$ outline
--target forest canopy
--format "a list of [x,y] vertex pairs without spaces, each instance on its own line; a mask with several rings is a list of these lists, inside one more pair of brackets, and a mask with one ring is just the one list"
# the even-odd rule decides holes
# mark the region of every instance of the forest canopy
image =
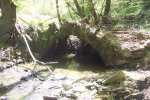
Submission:
[[[127,28],[128,25],[125,24],[131,24],[130,27],[137,28],[147,28],[149,27],[149,23],[150,11],[149,12],[150,6],[150,1],[148,0],[58,0],[58,3],[59,11],[61,19],[66,19],[77,20],[83,17],[89,17],[93,13],[95,12],[95,18],[97,15],[97,20],[99,20],[98,22],[103,19],[101,18],[108,13],[110,23],[112,22],[117,29],[117,27],[122,28]],[[52,17],[52,18],[57,16],[57,9],[55,4],[55,0],[13,0],[13,2],[17,5],[17,9],[18,13],[31,14],[34,16],[38,17],[38,15],[43,15]],[[108,4],[108,11],[106,11],[106,8],[107,4]],[[91,7],[93,6],[93,11],[91,11]],[[77,7],[76,3],[77,4],[79,4],[79,7]],[[106,2],[111,2],[109,3],[106,4]],[[79,8],[81,8],[81,11],[78,9]],[[109,5],[110,5],[110,9],[109,10]]]

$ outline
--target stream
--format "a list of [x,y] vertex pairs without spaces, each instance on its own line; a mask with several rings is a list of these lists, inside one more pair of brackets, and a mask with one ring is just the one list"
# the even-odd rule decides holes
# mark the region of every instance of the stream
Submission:
[[[77,61],[73,59],[65,63],[60,63],[56,65],[53,66],[58,68],[54,68],[54,75],[50,74],[50,73],[44,66],[38,65],[37,65],[35,70],[34,71],[35,74],[33,74],[33,70],[34,68],[33,64],[29,63],[21,64],[17,64],[17,65],[12,62],[1,62],[0,73],[0,100],[35,100],[33,99],[40,100],[129,100],[133,99],[138,100],[149,100],[147,99],[142,99],[145,98],[149,98],[149,96],[148,96],[143,97],[143,94],[139,94],[147,89],[148,92],[143,92],[145,95],[150,92],[148,88],[150,83],[144,83],[146,78],[150,76],[150,71],[142,71],[137,70],[133,71],[130,71],[126,69],[112,69],[105,67],[102,63],[101,65],[98,63],[94,62],[90,62],[91,60],[90,59],[84,62],[80,63],[76,62]],[[72,66],[68,68],[74,68],[71,70],[67,69],[67,64],[68,66]],[[133,95],[131,94],[136,94],[136,93],[139,95]],[[62,67],[62,66],[66,66],[66,68]]]

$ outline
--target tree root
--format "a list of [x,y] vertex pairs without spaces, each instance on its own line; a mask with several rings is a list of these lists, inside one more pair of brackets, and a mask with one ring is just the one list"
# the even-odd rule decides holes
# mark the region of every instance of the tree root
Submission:
[[[23,33],[21,29],[16,23],[15,28],[17,32],[23,39],[25,43],[29,53],[33,61],[34,69],[36,68],[36,64],[42,65],[46,67],[52,75],[53,74],[54,74],[52,70],[46,65],[47,64],[43,62],[36,59],[33,54],[31,50],[28,42],[27,39],[28,38],[24,32]],[[48,64],[59,63],[57,62],[51,62]],[[50,66],[51,68],[53,67],[51,66]],[[29,40],[30,40],[30,39],[29,38]]]

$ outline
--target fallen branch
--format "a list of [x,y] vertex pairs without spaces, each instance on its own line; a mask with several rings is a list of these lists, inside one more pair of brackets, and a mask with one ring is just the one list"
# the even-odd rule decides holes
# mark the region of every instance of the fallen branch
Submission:
[[[34,66],[35,68],[37,63],[44,66],[48,69],[51,74],[53,74],[52,70],[47,66],[46,67],[46,63],[40,61],[35,58],[30,48],[29,44],[27,40],[28,37],[26,37],[26,34],[21,31],[21,28],[20,30],[16,24],[15,26],[16,30],[18,33],[23,39],[25,43],[29,53],[33,61]],[[59,62],[52,62],[48,64],[58,63]],[[51,67],[52,67],[52,66],[51,65]]]

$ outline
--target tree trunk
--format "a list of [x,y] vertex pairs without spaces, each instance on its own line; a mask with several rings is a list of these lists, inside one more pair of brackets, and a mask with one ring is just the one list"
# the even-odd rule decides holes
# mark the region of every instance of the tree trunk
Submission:
[[105,7],[104,16],[108,16],[110,11],[111,0],[106,0]]
[[81,8],[83,13],[85,14],[84,5],[84,0],[81,0]]
[[78,0],[74,0],[75,5],[78,11],[80,17],[83,18],[85,17],[84,11],[83,13],[81,7],[80,7],[78,2],[76,1]]
[[1,41],[6,40],[7,37],[8,39],[8,34],[5,33],[12,31],[11,30],[15,27],[16,17],[16,7],[12,1],[10,0],[0,0],[0,8],[2,12],[1,14],[0,21],[0,37]]
[[57,15],[60,26],[61,25],[61,21],[59,9],[58,0],[56,0],[56,3]]
[[94,7],[93,0],[89,0],[90,10],[91,14],[94,18],[94,24],[97,24],[97,15]]
[[108,18],[110,10],[111,0],[106,0],[105,5],[104,15],[102,20],[103,24],[107,24],[108,22]]

